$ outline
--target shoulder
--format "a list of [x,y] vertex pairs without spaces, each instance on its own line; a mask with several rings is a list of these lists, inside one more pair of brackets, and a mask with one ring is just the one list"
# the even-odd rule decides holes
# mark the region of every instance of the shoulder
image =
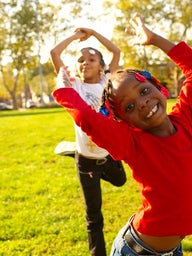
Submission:
[[83,84],[82,80],[78,77],[75,77],[74,81],[73,82],[72,86],[76,91],[80,91],[81,87],[82,89]]

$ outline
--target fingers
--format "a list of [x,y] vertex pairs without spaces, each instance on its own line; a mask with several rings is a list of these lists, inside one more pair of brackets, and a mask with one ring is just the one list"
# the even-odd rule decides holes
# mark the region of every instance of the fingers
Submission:
[[143,25],[143,21],[141,17],[137,12],[130,21],[131,26],[136,30],[140,29]]
[[149,44],[151,36],[151,32],[145,25],[143,20],[140,15],[140,14],[137,13],[133,15],[132,19],[130,19],[130,26],[132,27],[131,29],[127,28],[126,31],[129,35],[134,36],[134,40],[133,45],[145,45]]
[[76,32],[77,35],[81,37],[86,35],[86,33],[80,30]]
[[79,27],[81,28],[76,28],[75,31],[80,40],[81,41],[85,41],[92,35],[91,32],[93,30],[87,29],[89,28],[85,28]]
[[136,34],[135,30],[134,29],[126,28],[125,31],[126,33],[132,36],[135,36]]
[[92,32],[92,30],[88,28],[80,27],[78,29],[77,27],[75,31],[80,31],[84,33],[91,34]]
[[75,32],[79,32],[80,31],[86,33],[86,30],[83,28],[77,28],[76,27]]
[[80,41],[86,40],[87,35],[85,35],[87,34],[79,30],[77,30],[76,32],[75,30],[75,35],[76,39],[80,39]]
[[125,31],[127,33],[130,35],[137,35],[142,27],[143,27],[143,21],[140,15],[141,14],[136,13],[136,15],[135,13],[131,19],[130,18],[130,23],[129,23],[131,28],[126,28]]

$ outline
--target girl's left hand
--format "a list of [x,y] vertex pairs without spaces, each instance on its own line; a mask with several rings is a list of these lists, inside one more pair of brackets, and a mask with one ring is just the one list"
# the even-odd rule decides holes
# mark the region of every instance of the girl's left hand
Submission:
[[139,14],[137,12],[130,21],[130,23],[133,28],[134,29],[126,29],[126,32],[131,35],[135,36],[135,45],[147,45],[151,43],[151,38],[152,38],[154,33],[146,27],[143,20]]
[[74,31],[76,32],[80,31],[85,34],[84,35],[84,36],[80,38],[80,41],[86,41],[89,37],[93,35],[93,30],[88,28],[84,28],[80,27],[82,28],[78,28]]

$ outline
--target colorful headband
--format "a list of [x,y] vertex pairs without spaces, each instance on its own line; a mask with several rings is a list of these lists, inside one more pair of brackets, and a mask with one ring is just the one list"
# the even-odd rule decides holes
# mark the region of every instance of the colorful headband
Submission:
[[111,115],[110,114],[109,110],[107,109],[106,105],[102,105],[101,107],[100,105],[99,111],[102,115],[107,116]]
[[145,70],[141,70],[143,71],[139,71],[139,73],[135,73],[135,77],[138,81],[143,82],[147,81],[146,80],[146,79],[150,81],[150,80],[158,86],[161,92],[164,96],[166,98],[170,97],[169,96],[169,93],[167,89],[168,88],[164,88],[166,87],[164,86],[155,78],[147,71]]
[[[166,87],[161,84],[158,80],[151,75],[150,72],[146,71],[147,70],[143,70],[141,71],[132,71],[132,72],[137,80],[141,82],[145,82],[147,80],[152,81],[156,85],[158,86],[160,91],[164,96],[166,98],[170,97],[169,96],[169,93]],[[111,113],[110,112],[109,104],[106,103],[108,103],[107,101],[104,105],[100,106],[99,112],[105,116],[110,116]]]

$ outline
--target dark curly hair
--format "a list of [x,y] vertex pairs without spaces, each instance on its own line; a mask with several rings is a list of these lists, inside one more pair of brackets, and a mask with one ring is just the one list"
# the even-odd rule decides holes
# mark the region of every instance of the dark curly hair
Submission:
[[104,89],[101,100],[101,103],[100,112],[106,116],[111,114],[115,120],[119,118],[115,115],[114,110],[113,102],[111,98],[113,86],[112,80],[117,82],[119,83],[123,81],[123,80],[127,80],[129,77],[133,76],[139,81],[143,82],[147,80],[152,84],[159,90],[160,90],[163,95],[167,98],[168,98],[168,90],[155,78],[147,71],[146,70],[131,69],[127,69],[123,70],[118,70],[117,72],[112,75],[111,79],[109,79],[107,84]]
[[[104,68],[105,64],[102,53],[98,50],[92,47],[86,47],[84,48],[83,48],[79,51],[83,52],[84,50],[88,50],[90,54],[95,54],[99,56],[100,60],[100,63]],[[94,53],[91,53],[92,50]]]

